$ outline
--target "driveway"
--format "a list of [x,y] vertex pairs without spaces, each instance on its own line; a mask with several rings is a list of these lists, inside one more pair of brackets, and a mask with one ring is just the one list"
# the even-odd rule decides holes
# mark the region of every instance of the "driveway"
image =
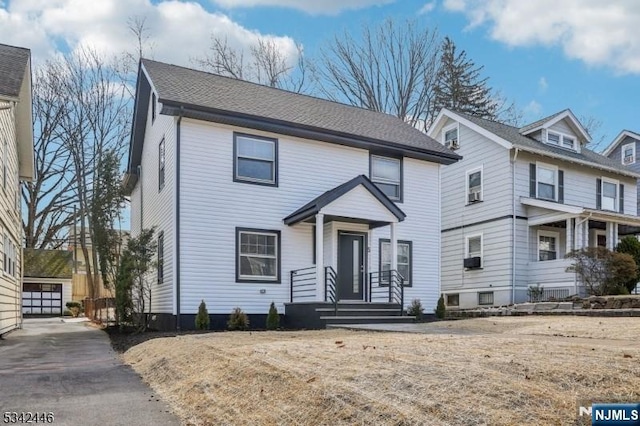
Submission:
[[[56,425],[180,425],[179,420],[170,412],[168,407],[139,377],[130,367],[124,365],[112,349],[107,334],[85,323],[64,323],[58,318],[46,319],[25,319],[22,329],[9,334],[0,344],[0,416],[7,412],[53,412]],[[0,424],[4,424],[1,417]]]

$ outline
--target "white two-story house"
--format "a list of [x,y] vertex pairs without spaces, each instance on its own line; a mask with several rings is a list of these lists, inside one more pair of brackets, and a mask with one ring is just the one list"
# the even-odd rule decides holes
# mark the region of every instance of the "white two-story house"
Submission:
[[30,51],[27,49],[0,44],[0,250],[1,254],[0,263],[0,335],[19,327],[22,321],[21,307],[22,303],[22,221],[20,211],[20,182],[32,180],[34,172]]
[[589,135],[569,109],[519,128],[443,109],[428,134],[462,156],[463,160],[442,169],[442,289],[448,307],[470,308],[482,305],[502,305],[526,301],[528,287],[544,287],[545,295],[558,298],[580,293],[582,288],[575,274],[566,271],[572,262],[564,256],[573,250],[591,246],[601,246],[613,249],[621,236],[638,232],[636,180],[640,175],[622,164],[588,149]]
[[158,238],[158,271],[150,304],[155,328],[192,328],[199,303],[205,300],[214,328],[222,328],[234,306],[243,309],[255,326],[262,327],[272,300],[291,326],[318,326],[298,317],[308,315],[296,308],[308,304],[327,310],[348,302],[367,306],[378,301],[402,307],[419,298],[428,312],[433,312],[440,292],[440,182],[442,166],[456,162],[460,156],[395,117],[338,103],[154,61],[142,60],[140,64],[126,184],[130,191],[132,238],[145,228],[156,227]]

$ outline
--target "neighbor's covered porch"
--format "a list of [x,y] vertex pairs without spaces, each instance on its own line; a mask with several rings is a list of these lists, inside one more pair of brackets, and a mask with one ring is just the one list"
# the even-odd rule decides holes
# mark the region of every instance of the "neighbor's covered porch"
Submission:
[[620,239],[628,235],[640,235],[640,217],[613,212],[586,208],[530,199],[523,199],[522,203],[530,207],[530,214],[527,221],[529,246],[528,271],[528,286],[543,286],[547,297],[561,298],[581,293],[581,285],[575,273],[566,271],[574,262],[567,256],[574,250],[579,250],[591,247],[601,247],[614,250]]
[[[290,282],[290,303],[330,302],[388,302],[403,305],[403,277],[398,271],[398,249],[397,224],[404,220],[406,214],[363,174],[353,179],[324,193],[284,218],[284,224],[293,227],[307,228],[312,224],[309,237],[313,241],[314,253],[314,265],[288,271]],[[378,261],[370,258],[371,231],[377,228],[387,228],[389,241],[387,253],[388,262],[378,266]]]

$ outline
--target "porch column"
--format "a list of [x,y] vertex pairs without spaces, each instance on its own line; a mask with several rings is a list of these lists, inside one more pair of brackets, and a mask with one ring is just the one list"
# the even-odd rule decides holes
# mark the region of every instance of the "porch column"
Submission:
[[390,224],[390,235],[391,257],[391,271],[397,271],[397,259],[398,255],[397,248],[397,242],[396,225],[395,221]]
[[323,247],[324,225],[324,214],[319,212],[316,216],[315,238],[316,268],[316,281],[317,297],[319,301],[325,301],[324,269]]
[[583,245],[584,248],[588,248],[590,244],[589,241],[589,220],[585,220],[583,224],[583,236],[584,240]]
[[617,246],[619,235],[619,225],[618,223],[614,223],[612,224],[613,232],[612,245],[612,249],[615,249],[616,245]]
[[579,250],[583,248],[583,224],[579,222],[583,219],[577,216],[575,225],[574,246],[575,250]]
[[611,222],[606,222],[606,248],[609,250],[613,250],[614,246],[614,224]]
[[565,255],[571,252],[573,247],[573,229],[572,220],[571,218],[566,220],[566,226],[565,245],[566,243],[565,251]]

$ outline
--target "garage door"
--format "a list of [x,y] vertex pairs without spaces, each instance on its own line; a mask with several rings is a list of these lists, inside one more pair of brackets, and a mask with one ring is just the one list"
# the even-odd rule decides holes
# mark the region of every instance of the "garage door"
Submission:
[[24,315],[62,315],[62,284],[49,284],[23,283],[23,292],[22,311]]

